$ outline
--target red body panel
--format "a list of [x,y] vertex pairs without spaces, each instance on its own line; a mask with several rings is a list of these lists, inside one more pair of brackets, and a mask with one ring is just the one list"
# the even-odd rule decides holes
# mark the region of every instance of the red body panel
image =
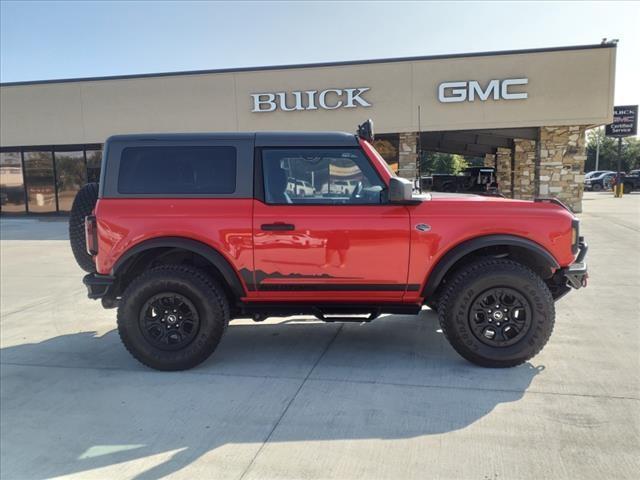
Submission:
[[[252,199],[100,199],[95,210],[98,228],[98,253],[96,260],[98,273],[110,274],[116,261],[133,246],[150,239],[170,236],[197,240],[210,246],[224,256],[236,271],[247,293],[244,301],[372,302],[422,303],[421,292],[433,267],[449,250],[470,239],[495,234],[508,234],[532,240],[551,253],[561,266],[568,266],[574,259],[571,248],[571,223],[573,215],[557,205],[460,194],[436,194],[417,205],[268,205]],[[383,180],[388,183],[391,175],[383,160],[367,142],[359,142]],[[264,231],[260,226],[279,222],[295,225],[291,231]],[[418,231],[416,224],[428,224],[428,231]]]
[[253,199],[112,199],[99,199],[95,211],[98,222],[98,242],[99,248],[96,263],[98,273],[109,274],[117,260],[128,250],[139,243],[155,238],[166,237],[182,237],[199,241],[212,247],[224,256],[237,271],[244,269],[253,270],[252,233],[251,223],[253,206]]
[[[356,300],[401,301],[407,282],[410,237],[409,232],[409,214],[404,206],[388,205],[354,206],[342,205],[338,206],[268,205],[256,200],[254,211],[254,247],[255,270],[260,300]],[[261,225],[278,222],[292,224],[295,228],[290,231],[261,231]],[[285,291],[278,290],[278,285],[291,287]],[[334,291],[320,290],[329,286],[335,287]],[[315,290],[314,285],[325,285]]]
[[[458,194],[433,194],[431,200],[425,201],[418,205],[408,207],[411,217],[411,257],[409,268],[408,283],[419,282],[424,286],[431,270],[448,251],[465,241],[484,236],[499,234],[512,235],[533,241],[549,252],[561,266],[567,266],[574,261],[571,245],[572,232],[571,227],[572,214],[557,205],[481,196]],[[414,226],[421,223],[428,224],[432,228],[426,232],[418,231]],[[408,295],[406,300],[412,299]]]

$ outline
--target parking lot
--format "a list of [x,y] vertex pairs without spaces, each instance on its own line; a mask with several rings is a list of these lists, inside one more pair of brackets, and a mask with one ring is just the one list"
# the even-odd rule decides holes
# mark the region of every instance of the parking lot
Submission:
[[570,478],[638,478],[640,459],[640,193],[614,199],[610,193],[586,193],[581,228],[589,243],[590,287],[571,293],[557,304],[556,328],[545,350],[524,366],[504,370],[480,369],[460,359],[442,336],[434,313],[425,309],[420,316],[385,316],[369,324],[327,324],[305,317],[232,322],[217,352],[200,367],[187,372],[161,373],[142,367],[123,349],[115,329],[115,310],[103,310],[97,302],[87,299],[80,272],[68,248],[65,219],[1,219],[1,476],[6,479],[73,478],[226,478],[241,479],[294,478],[370,479],[429,478],[511,479]]

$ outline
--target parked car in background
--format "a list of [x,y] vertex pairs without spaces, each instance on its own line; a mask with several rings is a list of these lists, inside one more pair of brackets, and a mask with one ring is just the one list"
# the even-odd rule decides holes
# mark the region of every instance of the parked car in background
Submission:
[[628,175],[622,175],[623,189],[623,193],[630,193],[634,191],[640,190],[640,170],[631,170]]
[[313,196],[315,192],[314,187],[306,181],[297,179],[289,178],[287,186],[287,191],[291,193],[295,196],[299,196],[303,197],[308,196]]
[[329,189],[331,193],[344,194],[351,195],[357,186],[357,181],[353,180],[336,180],[331,184]]
[[585,178],[584,185],[585,190],[599,191],[606,190],[610,190],[613,186],[616,176],[616,172],[606,172],[599,175],[595,175],[589,178]]
[[598,170],[594,171],[588,172],[585,175],[585,180],[587,179],[594,178],[607,173],[615,173],[615,172],[607,170]]
[[428,190],[442,192],[488,192],[496,183],[494,167],[468,167],[462,173],[457,175],[443,174],[435,174],[431,177],[421,177],[421,185],[424,190]]

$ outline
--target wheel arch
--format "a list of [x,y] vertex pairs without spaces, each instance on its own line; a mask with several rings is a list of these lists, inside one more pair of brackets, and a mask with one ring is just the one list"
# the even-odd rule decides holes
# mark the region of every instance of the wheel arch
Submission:
[[[229,261],[216,249],[200,241],[181,237],[160,237],[143,241],[127,250],[115,263],[110,273],[117,278],[124,279],[128,273],[134,271],[141,266],[146,267],[155,260],[164,257],[168,260],[172,255],[174,259],[186,254],[205,261],[208,266],[213,270],[214,275],[224,282],[223,288],[230,294],[237,299],[246,295],[245,289],[236,271]],[[125,285],[119,285],[121,289]]]
[[453,272],[461,265],[482,255],[509,256],[530,267],[544,278],[550,277],[555,269],[560,268],[560,264],[550,252],[542,246],[531,240],[513,235],[488,235],[467,240],[449,249],[438,261],[431,271],[422,291],[423,298],[428,299],[433,297],[449,273]]

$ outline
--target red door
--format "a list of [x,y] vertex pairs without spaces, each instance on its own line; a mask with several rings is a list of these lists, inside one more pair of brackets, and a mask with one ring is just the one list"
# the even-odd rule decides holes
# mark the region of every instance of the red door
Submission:
[[[385,204],[385,185],[359,149],[307,149],[264,150],[262,154],[264,178],[264,201],[256,200],[254,204],[253,231],[254,255],[254,282],[259,300],[367,301],[378,302],[400,301],[407,287],[410,234],[408,210],[403,206]],[[303,181],[306,186],[304,190],[294,188]]]

